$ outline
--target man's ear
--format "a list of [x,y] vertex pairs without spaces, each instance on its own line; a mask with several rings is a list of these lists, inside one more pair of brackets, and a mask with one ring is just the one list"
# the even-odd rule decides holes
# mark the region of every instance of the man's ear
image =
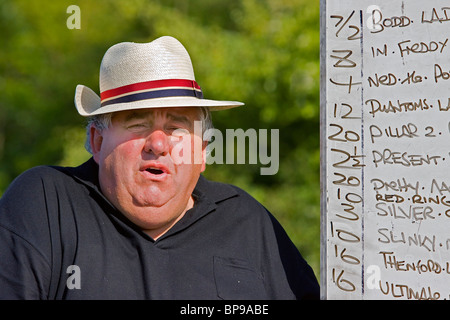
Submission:
[[94,125],[91,125],[90,129],[90,144],[93,157],[96,162],[99,163],[99,160],[101,148],[103,140],[103,137],[101,131],[97,129]]

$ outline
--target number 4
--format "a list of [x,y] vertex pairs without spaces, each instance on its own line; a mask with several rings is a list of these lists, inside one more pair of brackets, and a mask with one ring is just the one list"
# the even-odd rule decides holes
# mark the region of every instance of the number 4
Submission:
[[353,77],[351,76],[349,76],[349,82],[347,83],[343,83],[335,81],[332,79],[331,78],[329,79],[331,83],[332,83],[339,86],[348,86],[348,93],[352,93],[351,92],[352,85],[360,85],[363,83],[361,82],[353,82]]

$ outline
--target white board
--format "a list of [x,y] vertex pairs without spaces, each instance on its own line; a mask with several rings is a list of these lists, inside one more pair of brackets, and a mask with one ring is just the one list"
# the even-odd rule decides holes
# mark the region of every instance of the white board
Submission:
[[321,281],[322,299],[450,299],[450,1],[436,0],[419,1],[379,0],[322,0],[321,5],[321,141],[322,233]]

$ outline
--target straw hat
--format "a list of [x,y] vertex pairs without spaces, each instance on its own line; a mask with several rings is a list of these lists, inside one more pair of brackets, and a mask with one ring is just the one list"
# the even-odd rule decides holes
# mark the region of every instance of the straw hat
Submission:
[[211,111],[231,108],[243,105],[243,103],[234,101],[222,101],[203,99],[203,95],[200,87],[195,80],[193,68],[188,52],[179,41],[172,37],[165,36],[148,43],[137,43],[125,42],[117,44],[108,49],[103,58],[100,68],[100,97],[91,89],[82,85],[76,86],[75,99],[75,105],[80,115],[88,116],[126,110],[145,108],[176,107],[208,107]]

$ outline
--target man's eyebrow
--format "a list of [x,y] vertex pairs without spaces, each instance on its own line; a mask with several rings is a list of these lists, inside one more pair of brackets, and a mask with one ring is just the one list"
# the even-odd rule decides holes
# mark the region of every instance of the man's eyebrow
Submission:
[[[194,122],[190,120],[188,116],[182,114],[178,114],[173,112],[167,112],[166,117],[172,121],[182,123],[188,126],[192,126]],[[149,118],[149,115],[151,119],[153,115],[150,116],[150,112],[142,111],[134,111],[132,112],[127,114],[125,118],[124,117],[124,122],[127,122],[135,120],[141,120]]]
[[178,122],[183,123],[187,125],[192,126],[193,124],[192,122],[187,116],[178,114],[171,113],[167,113],[167,117],[171,120]]
[[132,120],[139,120],[147,118],[148,114],[147,112],[141,112],[135,111],[130,113],[125,117],[124,121],[127,122],[131,121]]

